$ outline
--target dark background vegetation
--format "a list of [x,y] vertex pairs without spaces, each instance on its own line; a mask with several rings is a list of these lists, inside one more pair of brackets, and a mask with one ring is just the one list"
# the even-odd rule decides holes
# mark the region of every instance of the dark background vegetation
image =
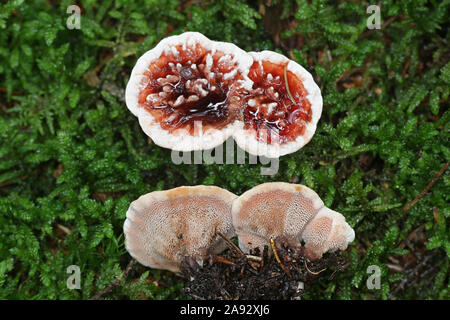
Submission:
[[[324,276],[307,291],[305,299],[449,299],[449,174],[445,168],[432,188],[425,188],[449,159],[449,100],[450,84],[449,1],[293,1],[247,1],[238,0],[204,1],[113,0],[76,2],[82,9],[81,30],[66,29],[67,8],[73,1],[15,1],[0,3],[0,299],[88,299],[113,283],[118,284],[102,298],[152,299],[181,298],[182,279],[172,274],[135,265],[126,279],[122,274],[130,259],[124,247],[122,226],[129,203],[143,193],[185,185],[207,184],[223,187],[239,195],[261,182],[284,181],[304,184],[316,190],[328,206],[344,214],[356,232],[356,239],[345,253],[351,264],[331,280]],[[297,61],[310,71],[321,88],[324,100],[324,111],[315,135],[310,143],[298,152],[281,158],[279,174],[269,177],[260,175],[260,165],[176,165],[171,162],[170,151],[154,145],[141,130],[137,120],[127,109],[124,102],[124,89],[136,59],[167,36],[187,30],[198,31],[213,39],[233,42],[245,50],[276,50]],[[366,7],[371,4],[381,5],[382,29],[368,30]],[[381,290],[366,289],[367,267],[374,264],[381,267]],[[73,264],[81,267],[81,290],[68,290],[66,268]],[[418,196],[418,201],[407,207]]]

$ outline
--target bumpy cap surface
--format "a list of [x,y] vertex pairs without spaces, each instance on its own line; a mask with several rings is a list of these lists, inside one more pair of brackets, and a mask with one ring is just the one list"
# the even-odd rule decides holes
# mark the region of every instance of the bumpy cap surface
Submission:
[[261,250],[269,243],[270,238],[284,237],[291,246],[300,246],[300,239],[305,241],[306,254],[311,259],[320,258],[324,252],[339,249],[345,249],[354,238],[354,231],[346,222],[342,215],[325,207],[323,202],[317,194],[306,186],[279,182],[272,182],[259,185],[247,191],[233,202],[232,213],[233,222],[239,241],[240,248],[246,252],[257,247]]
[[222,144],[228,137],[233,136],[239,146],[251,154],[275,158],[296,151],[309,142],[314,133],[322,111],[322,96],[310,73],[298,64],[282,55],[271,51],[253,52],[247,53],[231,43],[212,41],[198,32],[188,32],[163,39],[155,48],[148,51],[139,58],[132,72],[126,91],[126,103],[131,112],[139,118],[139,122],[143,130],[157,145],[174,150],[183,151],[210,149]]
[[243,112],[243,122],[235,132],[234,138],[240,147],[252,154],[274,158],[297,151],[310,141],[315,131],[322,112],[322,99],[321,92],[310,73],[297,63],[280,54],[271,51],[249,52],[254,61],[249,72],[249,77],[253,82],[253,87],[248,93]]
[[174,272],[178,272],[181,263],[186,256],[191,256],[200,260],[208,254],[218,254],[226,248],[225,241],[215,233],[220,232],[230,238],[234,236],[231,218],[231,207],[233,201],[237,196],[221,188],[212,186],[195,186],[191,187],[180,187],[165,191],[157,191],[144,195],[132,202],[127,212],[124,227],[126,250],[140,263],[151,268],[164,269]]
[[181,151],[201,150],[216,147],[233,134],[236,119],[240,117],[241,101],[239,90],[251,86],[251,81],[246,77],[253,59],[244,51],[230,43],[212,41],[198,32],[187,32],[180,35],[165,38],[155,47],[139,58],[132,72],[126,91],[126,102],[130,111],[139,118],[139,122],[143,130],[157,144],[163,147]]

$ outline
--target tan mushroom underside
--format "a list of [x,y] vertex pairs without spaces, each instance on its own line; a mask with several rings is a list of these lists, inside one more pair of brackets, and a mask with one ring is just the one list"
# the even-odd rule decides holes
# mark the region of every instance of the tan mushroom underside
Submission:
[[260,184],[246,192],[234,201],[232,209],[233,222],[239,241],[240,248],[246,252],[257,247],[261,250],[269,243],[270,238],[284,237],[293,246],[300,246],[300,240],[304,240],[306,255],[313,260],[319,258],[327,251],[333,251],[339,249],[345,249],[354,238],[354,231],[345,221],[344,217],[339,213],[325,207],[323,202],[317,194],[306,186],[279,182]]
[[230,238],[234,236],[231,218],[231,208],[233,200],[238,197],[234,194],[215,186],[199,186],[183,187],[185,186],[165,191],[157,191],[144,195],[132,202],[126,214],[127,218],[124,224],[125,241],[126,247],[130,254],[142,264],[153,268],[164,269],[176,272],[180,271],[180,265],[186,255],[201,258],[210,253],[217,254],[223,251],[226,247],[224,240],[216,234],[216,230]]

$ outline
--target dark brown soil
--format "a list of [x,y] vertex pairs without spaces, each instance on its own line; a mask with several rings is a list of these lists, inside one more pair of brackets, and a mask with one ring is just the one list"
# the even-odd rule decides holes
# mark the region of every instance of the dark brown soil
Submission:
[[258,251],[250,253],[255,257],[248,256],[232,248],[228,250],[221,256],[209,256],[204,262],[202,267],[191,257],[186,257],[185,261],[182,266],[182,271],[186,279],[184,291],[194,299],[245,300],[261,299],[272,300],[292,300],[301,299],[304,293],[313,282],[323,275],[332,276],[346,267],[346,260],[337,253],[327,254],[322,258],[313,262],[302,255],[302,247],[291,248],[283,241],[279,239],[274,241],[275,250],[281,262],[277,261],[270,242],[261,255]]

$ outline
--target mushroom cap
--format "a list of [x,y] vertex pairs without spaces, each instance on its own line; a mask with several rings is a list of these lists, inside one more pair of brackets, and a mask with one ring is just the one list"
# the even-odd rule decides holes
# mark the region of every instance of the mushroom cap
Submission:
[[[354,230],[345,222],[345,218],[340,214],[325,207],[323,202],[315,192],[306,186],[281,182],[272,182],[259,185],[244,193],[233,202],[232,213],[233,224],[239,240],[239,246],[243,251],[248,252],[252,249],[258,247],[261,251],[269,242],[270,238],[284,237],[291,246],[299,246],[301,239],[305,240],[306,251],[311,259],[319,258],[326,250],[344,249],[354,238]],[[320,223],[324,217],[331,220],[329,224],[324,225]]]
[[[151,70],[159,70],[159,59],[172,59],[177,66],[181,65],[198,70],[197,65],[189,60],[189,65],[182,56],[184,52],[197,61],[204,61],[205,69],[201,70],[205,77],[200,80],[214,81],[227,87],[226,97],[229,101],[230,95],[228,91],[232,92],[240,87],[244,88],[251,87],[251,82],[247,76],[248,70],[253,60],[248,54],[233,44],[229,43],[211,41],[199,32],[186,32],[179,35],[167,37],[160,41],[156,47],[143,54],[138,60],[132,71],[126,90],[126,104],[130,111],[139,118],[139,122],[143,131],[159,146],[179,151],[188,151],[210,149],[222,144],[233,132],[237,122],[232,117],[219,128],[202,120],[198,120],[199,125],[193,131],[182,126],[173,130],[164,129],[161,125],[161,121],[139,102],[140,95],[152,81],[161,79],[150,79]],[[191,87],[206,94],[206,98],[195,94],[195,99],[206,99],[213,93],[211,82],[206,85],[201,82]],[[184,97],[184,92],[177,96],[181,99],[179,103],[173,101],[171,107],[183,105],[189,97]],[[155,99],[159,101],[166,98],[157,98],[164,94],[161,88],[161,92],[154,92]],[[226,62],[233,67],[231,71],[225,67]],[[187,117],[194,118],[190,112]],[[170,123],[170,116],[165,120]],[[219,73],[225,70],[229,73]],[[183,84],[183,90],[188,87]],[[210,66],[216,67],[213,71]],[[153,103],[151,98],[149,104]],[[218,74],[222,74],[219,79]],[[176,123],[181,123],[177,119]]]
[[231,208],[233,200],[237,198],[233,193],[215,186],[201,186],[185,186],[165,191],[157,191],[146,194],[132,202],[126,214],[126,219],[124,224],[125,244],[130,255],[143,265],[153,268],[164,269],[177,273],[180,269],[180,264],[186,256],[191,256],[200,260],[208,254],[218,254],[226,248],[226,243],[216,232],[220,232],[230,238],[235,235],[231,219]]
[[146,77],[145,72],[148,71],[150,65],[161,57],[165,52],[169,52],[171,48],[179,44],[183,44],[196,45],[197,43],[203,47],[207,48],[212,46],[212,42],[202,34],[197,32],[186,32],[180,35],[170,36],[163,39],[152,49],[144,53],[137,61],[133,69],[127,86],[125,95],[127,107],[135,116],[139,116],[139,110],[143,108],[139,105],[138,98],[140,92],[146,84]]
[[322,207],[309,224],[307,224],[302,234],[302,238],[305,242],[305,252],[306,256],[313,260],[321,257],[324,253],[328,251],[332,252],[338,250],[345,250],[348,244],[352,242],[355,237],[355,233],[345,220],[345,217],[341,214],[326,207]]
[[[268,143],[269,141],[267,135],[263,136],[263,142],[256,136],[261,133],[256,131],[252,128],[247,128],[244,123],[240,123],[233,136],[239,147],[254,155],[265,156],[269,158],[276,158],[297,151],[310,141],[315,132],[318,121],[321,117],[323,101],[320,89],[315,82],[312,76],[305,68],[281,54],[268,50],[260,52],[249,52],[254,61],[254,64],[258,63],[264,75],[271,78],[270,70],[265,70],[264,64],[277,65],[283,70],[285,65],[289,83],[294,83],[296,87],[289,85],[296,102],[296,106],[304,104],[304,98],[308,101],[311,108],[308,120],[295,120],[294,125],[303,127],[302,132],[297,134],[294,139],[284,142],[279,139],[279,132],[272,131],[275,142]],[[268,86],[272,83],[281,82],[284,88],[286,83],[283,72],[278,81],[267,78],[266,85]],[[294,92],[295,88],[299,88],[306,93],[305,96]],[[287,112],[280,118],[288,122],[289,113]],[[259,89],[254,83],[253,90]],[[267,89],[265,89],[263,95],[267,96]],[[258,106],[257,113],[262,109]],[[253,80],[251,74],[249,79]],[[277,104],[283,103],[279,100]]]
[[[187,151],[211,149],[223,143],[228,137],[233,136],[239,147],[252,154],[274,158],[297,151],[311,140],[322,112],[322,95],[310,73],[297,63],[280,54],[271,51],[253,52],[247,53],[232,43],[213,41],[198,32],[186,32],[180,35],[168,37],[160,41],[156,47],[148,51],[140,57],[132,71],[126,90],[126,104],[130,111],[139,118],[140,127],[159,146],[179,151]],[[270,72],[279,74],[274,81]]]

